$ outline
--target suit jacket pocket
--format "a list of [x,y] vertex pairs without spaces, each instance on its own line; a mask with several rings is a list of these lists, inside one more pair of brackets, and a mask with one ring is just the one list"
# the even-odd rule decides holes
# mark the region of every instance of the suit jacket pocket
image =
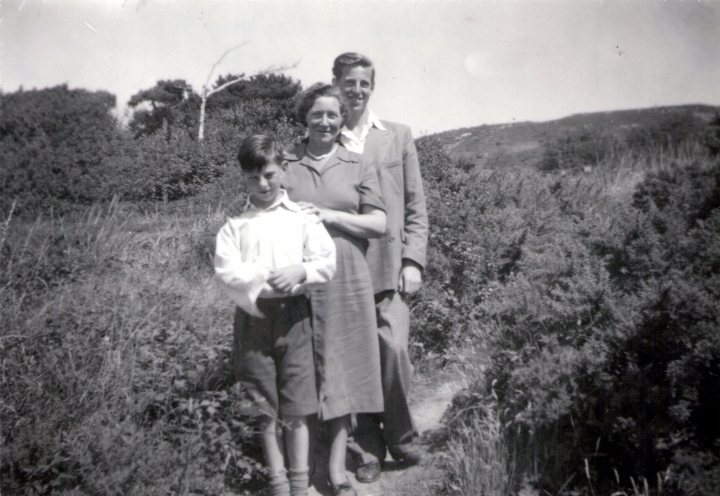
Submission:
[[384,167],[385,169],[389,169],[395,167],[396,167],[402,164],[402,160],[396,160],[398,161],[393,161],[389,163],[387,163]]

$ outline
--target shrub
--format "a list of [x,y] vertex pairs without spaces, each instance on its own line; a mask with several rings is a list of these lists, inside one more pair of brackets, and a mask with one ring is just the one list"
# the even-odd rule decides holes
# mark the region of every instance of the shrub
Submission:
[[[720,167],[697,148],[680,148],[660,154],[630,152],[614,159],[640,174],[636,189],[613,184],[602,172],[577,177],[545,175],[526,170],[464,172],[447,160],[437,142],[417,140],[428,191],[431,232],[426,288],[413,304],[414,337],[422,346],[452,361],[452,351],[470,345],[489,354],[490,367],[456,406],[456,428],[450,445],[476,458],[455,464],[455,486],[472,485],[469,466],[485,467],[493,457],[476,444],[489,438],[486,427],[497,420],[503,427],[509,457],[506,472],[514,475],[514,491],[525,480],[550,493],[589,483],[598,494],[624,490],[643,478],[654,491],[670,494],[712,494],[717,475],[720,406],[716,377],[720,372],[719,307]],[[625,181],[631,176],[615,175],[616,180]]]
[[94,200],[94,194],[100,181],[98,170],[103,158],[113,150],[119,137],[117,123],[111,113],[115,103],[115,96],[103,91],[93,92],[69,89],[63,85],[43,90],[21,91],[2,95],[2,111],[0,115],[0,204],[2,211],[7,212],[14,199],[18,199],[15,215],[22,215],[53,206],[57,208],[63,203],[84,203]]
[[[77,211],[78,206],[110,201],[114,197],[133,202],[167,202],[196,196],[205,190],[222,191],[226,186],[209,187],[230,173],[227,181],[237,186],[233,171],[238,144],[246,134],[258,132],[269,133],[288,143],[303,135],[304,129],[295,119],[292,104],[301,84],[285,76],[272,75],[252,77],[209,98],[206,119],[206,138],[201,144],[196,141],[200,99],[183,80],[160,81],[152,88],[141,91],[131,98],[130,104],[135,110],[128,130],[121,129],[111,112],[115,104],[115,97],[105,92],[70,90],[65,86],[3,95],[3,109],[0,120],[0,210],[6,212],[16,199],[15,215],[30,219],[50,207],[58,213]],[[235,76],[218,78],[217,86]]]

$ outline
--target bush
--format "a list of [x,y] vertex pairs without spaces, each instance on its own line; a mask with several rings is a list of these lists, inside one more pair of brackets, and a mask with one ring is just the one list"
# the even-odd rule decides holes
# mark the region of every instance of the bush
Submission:
[[64,85],[42,90],[23,91],[2,95],[2,110],[0,116],[0,209],[6,213],[13,201],[17,198],[16,215],[32,214],[39,209],[46,209],[50,206],[57,208],[64,203],[85,203],[93,201],[100,179],[99,170],[102,160],[117,146],[118,126],[111,112],[115,104],[115,96],[103,91],[91,92],[83,90],[70,90]]
[[[616,159],[646,173],[634,191],[608,182],[604,174],[554,176],[523,170],[465,172],[448,161],[437,142],[417,140],[428,191],[431,232],[426,290],[413,304],[414,340],[451,362],[454,349],[467,355],[468,345],[489,356],[489,368],[455,408],[457,426],[451,441],[461,451],[487,461],[489,454],[473,444],[488,437],[495,418],[503,426],[509,454],[507,473],[514,474],[515,491],[525,480],[550,493],[589,483],[598,494],[624,490],[644,478],[654,491],[670,494],[710,494],[717,476],[720,406],[717,376],[720,372],[719,306],[720,165],[697,149],[659,155],[630,153]],[[453,466],[459,488],[468,468],[479,460],[467,460]]]
[[[208,99],[205,140],[201,143],[196,142],[200,99],[183,80],[160,81],[152,88],[141,91],[131,98],[130,105],[136,109],[128,130],[122,129],[111,114],[116,98],[108,93],[69,89],[65,86],[3,95],[3,110],[0,119],[0,211],[7,212],[16,199],[15,215],[30,219],[50,207],[62,214],[117,197],[132,202],[167,202],[195,196],[209,189],[215,192],[224,190],[223,177],[237,190],[235,153],[243,136],[258,132],[272,134],[288,144],[304,134],[304,129],[296,120],[292,109],[294,97],[301,85],[287,76],[270,75],[251,77]],[[217,86],[235,76],[218,78]]]

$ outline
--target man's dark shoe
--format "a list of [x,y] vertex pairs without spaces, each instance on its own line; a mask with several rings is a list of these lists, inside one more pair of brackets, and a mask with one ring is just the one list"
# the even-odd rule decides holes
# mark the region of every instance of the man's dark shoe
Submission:
[[395,461],[402,462],[408,465],[416,465],[420,463],[424,457],[425,454],[422,448],[416,443],[412,442],[406,444],[390,446],[388,450],[390,454]]
[[361,483],[372,483],[376,481],[380,478],[381,474],[381,466],[379,460],[375,460],[368,463],[359,466],[356,471],[356,480]]

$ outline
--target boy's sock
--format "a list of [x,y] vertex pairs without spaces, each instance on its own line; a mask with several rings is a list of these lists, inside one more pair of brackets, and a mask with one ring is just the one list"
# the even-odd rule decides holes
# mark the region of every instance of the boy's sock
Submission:
[[303,470],[296,470],[290,469],[290,478],[289,476],[290,492],[291,496],[308,496],[309,478],[309,471],[307,468]]
[[275,474],[271,474],[269,478],[269,486],[271,490],[271,496],[291,496],[291,492],[290,483],[288,480],[285,469],[282,469]]

